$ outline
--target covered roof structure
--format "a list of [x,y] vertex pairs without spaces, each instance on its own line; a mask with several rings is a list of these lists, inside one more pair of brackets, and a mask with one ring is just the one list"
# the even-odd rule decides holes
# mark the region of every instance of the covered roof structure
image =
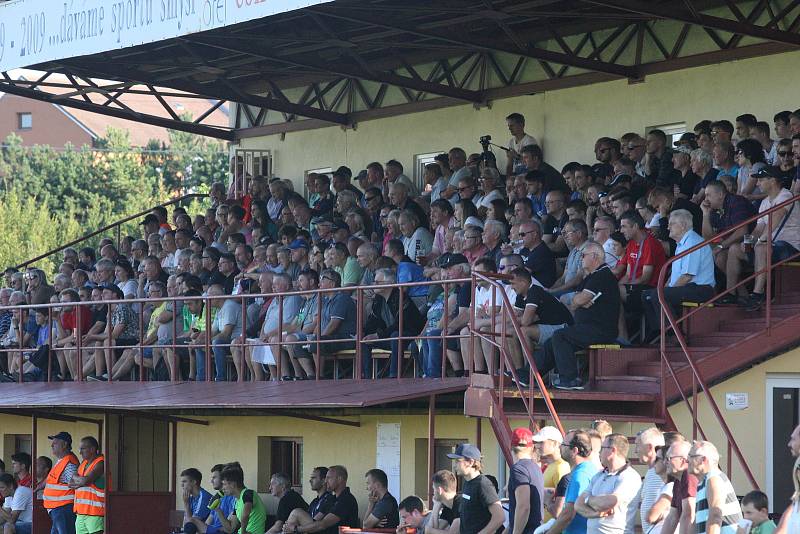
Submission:
[[[37,80],[15,80],[5,72],[0,77],[0,90],[87,110],[229,140],[337,125],[350,128],[361,121],[466,103],[481,107],[496,99],[618,79],[636,83],[651,74],[799,49],[800,45],[800,0],[441,0],[336,0],[327,2],[295,2],[306,7],[194,33],[183,34],[133,46],[47,60],[28,66],[44,72]],[[121,94],[134,93],[161,102],[172,90],[184,97],[215,100],[207,112],[187,121],[162,104],[163,113],[143,112],[121,102]],[[229,128],[208,124],[206,120],[218,105],[237,103]],[[48,73],[63,73],[69,82],[53,82]]]

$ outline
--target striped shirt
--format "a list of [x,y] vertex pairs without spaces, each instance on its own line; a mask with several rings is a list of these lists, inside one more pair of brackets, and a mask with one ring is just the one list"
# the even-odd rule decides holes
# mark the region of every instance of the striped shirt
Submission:
[[711,479],[717,477],[721,480],[723,489],[725,493],[724,499],[721,508],[722,518],[720,534],[736,534],[739,522],[742,518],[741,508],[734,489],[728,478],[719,470],[708,472],[698,488],[696,499],[696,504],[695,525],[697,534],[705,534],[707,529],[707,523],[709,515],[709,507],[707,493],[708,484]]
[[661,490],[664,484],[660,476],[656,474],[655,469],[650,467],[645,476],[640,495],[641,503],[639,511],[642,527],[642,531],[647,534],[651,534],[654,527],[655,526],[647,521],[647,517],[650,510],[662,493]]

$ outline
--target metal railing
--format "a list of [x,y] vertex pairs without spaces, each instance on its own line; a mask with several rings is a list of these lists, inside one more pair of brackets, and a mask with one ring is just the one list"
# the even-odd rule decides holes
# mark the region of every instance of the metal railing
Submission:
[[204,198],[208,195],[199,193],[191,193],[176,198],[123,218],[60,246],[43,253],[16,266],[15,269],[23,269],[33,265],[38,262],[66,249],[80,244],[99,235],[110,232],[115,232],[117,250],[120,250],[122,238],[121,231],[122,225],[151,213],[155,207],[164,207],[181,203],[185,201],[197,198]]
[[[756,480],[717,403],[712,395],[707,381],[692,354],[685,335],[679,326],[700,311],[707,308],[726,295],[735,294],[736,290],[762,275],[766,275],[765,292],[765,332],[770,333],[772,318],[772,273],[774,269],[798,257],[800,253],[778,262],[772,262],[773,214],[790,206],[800,200],[798,195],[715,235],[692,247],[668,259],[659,274],[657,288],[661,311],[660,317],[661,401],[662,416],[668,417],[666,402],[666,382],[670,375],[692,419],[693,433],[699,431],[703,439],[708,439],[698,419],[698,392],[704,393],[711,409],[727,440],[728,475],[731,475],[731,455],[735,454],[746,476],[754,488],[759,488]],[[676,317],[665,298],[666,279],[670,266],[680,259],[707,246],[720,242],[726,237],[764,217],[767,217],[766,237],[766,264],[763,269],[755,270],[750,276],[744,277],[734,286],[716,295],[680,317]],[[674,333],[680,349],[691,371],[692,380],[690,401],[686,394],[675,369],[667,354],[666,335],[670,330]]]

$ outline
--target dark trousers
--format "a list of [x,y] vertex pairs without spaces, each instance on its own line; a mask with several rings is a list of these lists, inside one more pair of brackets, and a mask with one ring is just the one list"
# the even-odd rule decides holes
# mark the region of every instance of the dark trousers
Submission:
[[534,353],[535,362],[539,371],[542,375],[554,369],[558,372],[561,383],[572,381],[578,378],[578,367],[575,352],[596,344],[611,343],[617,337],[592,325],[582,324],[572,326],[567,326],[555,332],[550,339],[546,341],[542,347]]
[[[362,364],[362,376],[367,379],[372,377],[372,367],[373,363],[372,352],[375,349],[391,350],[391,356],[389,359],[389,371],[388,378],[393,378],[397,377],[397,367],[400,342],[397,340],[390,340],[392,341],[366,342],[361,342]],[[404,339],[402,343],[403,351],[408,347],[410,340]],[[396,330],[390,337],[396,337],[400,335]],[[414,335],[409,333],[403,335]]]
[[[679,318],[682,310],[681,304],[688,301],[702,303],[712,298],[715,293],[714,287],[710,285],[699,285],[690,283],[683,286],[677,287],[665,287],[664,292],[666,302],[670,307],[675,318]],[[644,309],[646,322],[646,328],[648,333],[656,333],[660,328],[660,306],[658,298],[657,290],[653,289],[642,293],[642,304]]]

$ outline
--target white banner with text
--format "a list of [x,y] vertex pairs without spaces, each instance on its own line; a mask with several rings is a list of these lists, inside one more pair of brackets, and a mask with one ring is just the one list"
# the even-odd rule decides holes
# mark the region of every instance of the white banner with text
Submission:
[[331,0],[16,0],[0,3],[0,72],[60,59],[85,55],[129,47],[223,27],[327,2]]

